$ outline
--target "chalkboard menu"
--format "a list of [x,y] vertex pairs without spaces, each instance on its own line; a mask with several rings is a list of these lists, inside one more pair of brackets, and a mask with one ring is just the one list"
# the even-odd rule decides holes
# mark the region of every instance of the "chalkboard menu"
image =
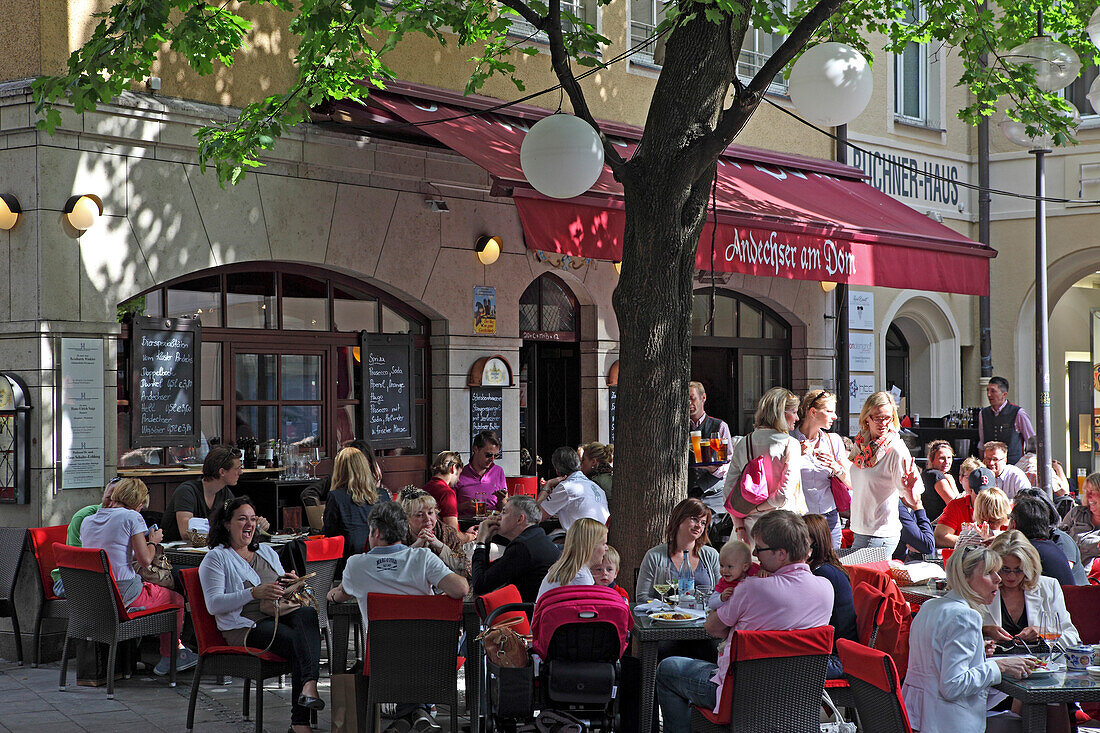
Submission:
[[617,386],[608,386],[609,400],[609,443],[614,445],[615,439],[616,417]]
[[201,437],[199,416],[201,328],[198,318],[181,318],[136,317],[131,324],[130,351],[130,378],[131,444],[135,447],[153,447],[197,445]]
[[470,387],[470,434],[471,438],[481,431],[494,431],[503,444],[502,430],[503,416],[503,393],[501,388],[495,387]]
[[386,335],[361,332],[361,377],[364,390],[363,418],[366,424],[362,434],[367,435],[373,448],[383,449],[415,446],[414,396],[412,386],[413,338],[405,335]]

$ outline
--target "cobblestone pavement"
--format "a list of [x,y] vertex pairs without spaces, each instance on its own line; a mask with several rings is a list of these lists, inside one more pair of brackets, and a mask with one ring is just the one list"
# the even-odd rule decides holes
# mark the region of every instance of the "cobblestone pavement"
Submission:
[[[0,733],[79,733],[83,731],[98,733],[181,733],[186,730],[187,707],[192,679],[191,672],[180,673],[176,688],[170,688],[166,679],[140,673],[115,683],[115,700],[108,700],[105,688],[78,687],[75,683],[74,662],[70,661],[68,686],[64,692],[58,689],[59,662],[37,668],[0,661]],[[255,720],[245,721],[242,716],[242,680],[230,677],[228,685],[217,685],[213,677],[204,679],[196,705],[194,733],[254,733]],[[269,680],[264,690],[264,730],[271,733],[285,733],[290,725],[290,677],[281,689],[276,679]],[[329,731],[331,724],[330,705],[319,714],[316,732]],[[321,697],[329,703],[329,681],[326,674],[319,683]],[[445,706],[437,716],[445,731],[450,731]],[[254,715],[254,690],[250,712]]]

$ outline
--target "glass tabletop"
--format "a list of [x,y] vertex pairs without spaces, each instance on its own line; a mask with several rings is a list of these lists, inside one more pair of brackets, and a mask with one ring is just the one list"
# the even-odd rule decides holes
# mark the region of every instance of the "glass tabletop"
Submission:
[[1024,679],[1003,678],[997,688],[1004,692],[1025,702],[1084,702],[1100,700],[1100,678],[1094,677],[1082,671],[1068,671]]

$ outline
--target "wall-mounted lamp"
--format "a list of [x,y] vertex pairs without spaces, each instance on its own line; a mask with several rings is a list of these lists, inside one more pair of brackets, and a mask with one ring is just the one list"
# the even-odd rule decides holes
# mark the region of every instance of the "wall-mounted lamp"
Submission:
[[622,261],[614,261],[613,263],[614,269],[615,269],[617,273],[621,274],[622,265]]
[[475,251],[480,262],[484,265],[491,265],[498,259],[502,249],[502,239],[498,236],[481,236],[476,240]]
[[90,228],[103,213],[103,204],[101,199],[94,194],[72,195],[66,202],[63,212],[70,225],[76,230],[84,231]]
[[15,226],[22,211],[18,201],[14,195],[8,194],[0,194],[0,230],[10,230]]
[[822,290],[826,293],[832,292],[837,286],[837,282],[827,281],[821,281],[820,284]]

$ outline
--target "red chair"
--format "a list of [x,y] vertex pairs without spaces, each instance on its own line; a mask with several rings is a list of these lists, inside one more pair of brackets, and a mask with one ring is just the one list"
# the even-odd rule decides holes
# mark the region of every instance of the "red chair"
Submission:
[[380,730],[380,705],[385,702],[400,703],[446,703],[450,710],[450,730],[458,731],[458,697],[457,674],[459,666],[458,645],[462,622],[462,601],[445,596],[400,595],[367,593],[367,636],[369,640],[369,657],[365,657],[364,669],[369,671],[367,715],[374,720],[374,730]]
[[64,691],[66,684],[69,638],[85,639],[109,645],[107,676],[107,698],[114,699],[114,675],[118,642],[126,640],[168,633],[172,636],[169,678],[170,686],[175,686],[178,637],[176,618],[181,606],[176,604],[166,604],[140,610],[128,611],[110,571],[110,563],[103,549],[80,548],[54,543],[53,548],[67,597],[70,602],[68,625],[61,661],[59,689]]
[[890,654],[902,679],[907,671],[909,651],[909,633],[912,620],[911,606],[892,580],[884,591],[874,588],[868,582],[861,582],[853,590],[860,641],[867,641],[866,645]]
[[860,644],[874,648],[879,627],[884,623],[886,608],[886,595],[864,580],[853,586],[853,596],[857,625],[857,633]]
[[[315,576],[306,581],[317,602],[318,619],[326,645],[330,662],[332,658],[331,642],[332,634],[328,617],[326,597],[333,585],[335,569],[342,558],[345,541],[343,536],[311,538],[305,541],[305,573],[317,572]],[[331,673],[341,673],[345,670],[331,670]]]
[[525,636],[530,635],[529,612],[533,610],[534,603],[524,603],[518,589],[515,585],[507,585],[503,587],[480,596],[475,599],[475,606],[481,622],[484,626],[492,613],[506,606],[515,605],[519,607],[513,610],[504,610],[495,617],[494,621],[505,621],[516,618],[520,621],[512,628],[519,634]]
[[912,733],[901,692],[899,675],[889,654],[841,638],[837,642],[838,653],[846,674],[849,678],[861,725],[867,730],[879,733]]
[[51,573],[57,566],[54,556],[54,544],[64,544],[67,538],[68,525],[53,526],[32,528],[28,530],[30,551],[40,579],[38,604],[35,619],[33,638],[35,653],[32,667],[37,667],[41,658],[41,627],[44,619],[68,619],[68,600],[56,596],[53,591],[54,582]]
[[533,497],[537,496],[538,490],[538,478],[535,476],[523,476],[519,477],[506,477],[507,496],[520,495],[525,495]]
[[1100,644],[1100,616],[1097,612],[1100,607],[1100,586],[1087,585],[1089,586],[1062,586],[1065,603],[1073,623],[1080,635],[1082,642],[1089,644]]
[[758,733],[762,731],[783,731],[787,733],[812,733],[818,731],[827,660],[833,645],[833,629],[830,625],[810,629],[781,631],[738,631],[733,633],[730,667],[722,692],[717,713],[694,705],[691,715],[691,731],[728,731],[732,733]]
[[195,669],[190,693],[186,728],[188,733],[193,729],[195,707],[201,678],[205,674],[219,677],[225,675],[244,678],[243,715],[246,721],[249,715],[249,697],[251,681],[256,681],[256,733],[263,733],[263,682],[267,679],[291,674],[290,663],[279,656],[268,651],[255,656],[243,647],[228,645],[206,606],[197,568],[182,569],[180,575],[189,605],[198,646],[199,660]]

